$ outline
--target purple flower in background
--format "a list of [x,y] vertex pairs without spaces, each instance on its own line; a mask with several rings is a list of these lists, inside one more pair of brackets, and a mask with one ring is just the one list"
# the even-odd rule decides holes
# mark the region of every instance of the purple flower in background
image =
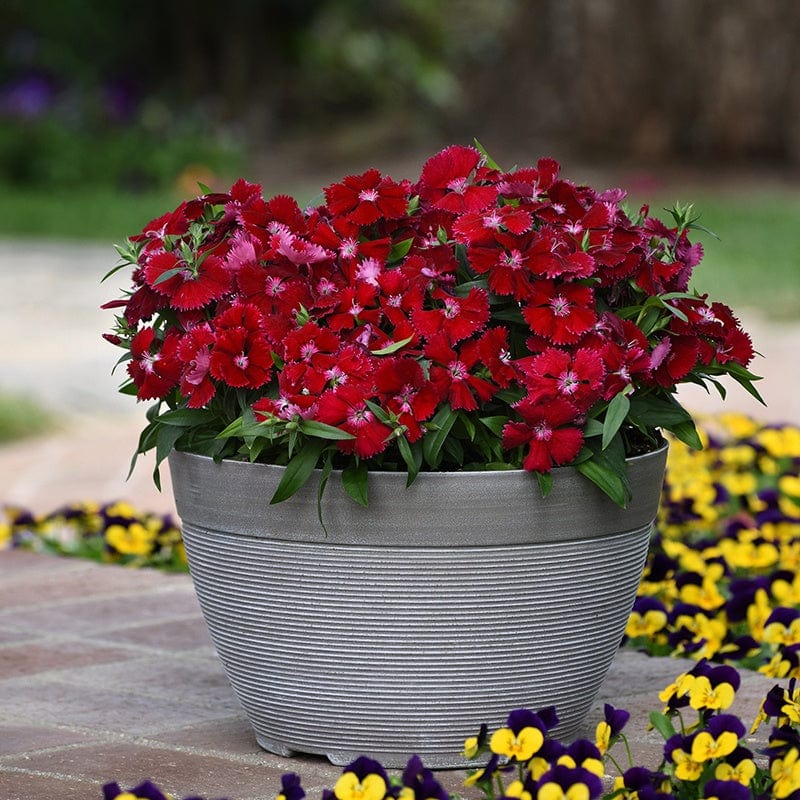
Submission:
[[0,90],[0,116],[11,118],[26,119],[35,119],[41,117],[51,109],[56,96],[56,89],[52,81],[43,76],[35,75],[29,75],[7,83]]

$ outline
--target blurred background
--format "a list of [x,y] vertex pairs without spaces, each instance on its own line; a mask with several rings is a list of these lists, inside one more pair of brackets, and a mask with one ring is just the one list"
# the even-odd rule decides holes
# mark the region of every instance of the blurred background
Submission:
[[[720,241],[703,234],[706,258],[695,274],[698,286],[740,310],[764,358],[752,367],[770,379],[763,384],[772,417],[800,422],[800,385],[795,364],[800,338],[800,6],[795,0],[368,0],[143,0],[135,4],[90,0],[5,0],[0,8],[0,427],[11,417],[17,429],[53,432],[81,413],[80,441],[87,441],[87,425],[108,420],[104,441],[118,434],[131,451],[136,437],[112,415],[144,411],[114,394],[119,378],[109,376],[116,354],[98,338],[112,322],[96,305],[117,295],[117,286],[98,282],[116,260],[112,245],[197,191],[198,182],[223,190],[239,175],[263,184],[266,194],[290,192],[306,203],[330,182],[373,166],[396,178],[415,178],[424,160],[446,144],[480,141],[501,165],[528,164],[547,154],[562,162],[565,177],[603,187],[623,186],[635,203],[649,201],[654,208],[692,200]],[[32,448],[16,443],[0,450],[12,472],[4,495],[20,502],[40,502],[41,462],[9,461]],[[63,465],[51,493],[69,493]],[[705,409],[708,399],[697,393],[690,399]],[[752,411],[748,397],[733,400]]]

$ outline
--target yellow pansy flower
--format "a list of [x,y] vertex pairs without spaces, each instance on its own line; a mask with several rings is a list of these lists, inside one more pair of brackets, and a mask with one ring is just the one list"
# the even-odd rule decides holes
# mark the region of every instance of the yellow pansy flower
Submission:
[[729,755],[738,747],[739,739],[737,735],[730,731],[724,731],[716,738],[710,733],[706,731],[700,731],[692,742],[691,757],[692,761],[700,763]]
[[698,710],[702,708],[720,710],[728,708],[732,705],[735,695],[734,687],[730,684],[725,682],[713,687],[706,676],[702,675],[697,677],[693,683],[689,693],[691,707]]
[[800,763],[797,750],[793,748],[782,758],[776,758],[772,763],[770,771],[774,782],[772,792],[775,798],[785,798],[789,796],[800,788]]
[[533,727],[525,727],[516,734],[509,728],[501,728],[494,732],[490,741],[490,748],[492,752],[522,761],[527,761],[540,749],[544,741],[543,733],[537,728]]
[[138,522],[134,522],[126,526],[117,524],[110,525],[106,530],[105,538],[109,545],[121,554],[130,555],[146,555],[151,552],[155,538],[154,532]]
[[386,794],[387,788],[385,781],[380,775],[372,773],[365,776],[361,781],[354,772],[345,772],[338,779],[334,787],[334,794],[338,800],[383,800]]
[[726,781],[735,781],[745,786],[749,786],[756,772],[756,764],[750,759],[744,758],[738,764],[732,765],[724,762],[716,766],[715,775],[715,779]]

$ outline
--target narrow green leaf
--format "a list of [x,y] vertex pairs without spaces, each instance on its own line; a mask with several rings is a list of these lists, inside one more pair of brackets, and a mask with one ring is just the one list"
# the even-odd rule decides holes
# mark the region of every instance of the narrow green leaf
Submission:
[[357,503],[365,507],[368,505],[368,470],[365,464],[359,463],[358,465],[345,468],[342,472],[342,485],[348,495]]
[[159,427],[156,442],[156,467],[158,467],[168,456],[177,441],[183,434],[183,429],[168,425],[163,425]]
[[328,532],[323,520],[322,507],[322,498],[330,476],[332,471],[332,460],[330,450],[326,455],[323,465],[317,493],[317,510],[318,520],[327,538]]
[[388,355],[397,352],[410,342],[411,342],[414,336],[410,336],[398,341],[394,342],[387,346],[379,349],[370,351],[372,355],[379,356]]
[[155,286],[165,282],[169,280],[182,272],[186,269],[185,265],[180,267],[177,267],[167,270],[163,273],[154,281],[152,285]]
[[158,417],[158,421],[165,425],[183,427],[191,427],[211,421],[214,417],[213,412],[203,408],[183,408],[166,411]]
[[576,469],[595,484],[614,502],[620,507],[625,508],[631,496],[631,491],[625,473],[625,463],[623,459],[621,469],[615,461],[607,457],[606,453],[596,453],[593,457],[576,465]]
[[449,404],[445,404],[432,419],[428,425],[429,431],[423,438],[423,454],[426,463],[434,469],[438,466],[440,459],[440,453],[458,416],[450,407]]
[[388,264],[393,264],[398,262],[404,258],[408,253],[414,241],[414,236],[395,243],[391,249],[387,261]]
[[703,444],[699,436],[694,423],[691,419],[681,423],[669,426],[665,426],[669,430],[681,441],[694,450],[703,450]]
[[488,428],[491,432],[497,436],[500,436],[505,425],[509,422],[508,416],[498,415],[496,416],[492,416],[479,418],[479,421]]
[[413,483],[417,476],[421,465],[421,458],[422,454],[420,449],[413,450],[406,437],[404,435],[397,437],[398,449],[407,467],[408,476],[406,485],[409,486]]
[[308,480],[317,464],[321,452],[327,446],[325,441],[320,439],[309,439],[287,464],[282,478],[269,504],[275,504],[287,499],[297,492]]
[[583,430],[584,438],[592,438],[598,436],[602,436],[604,429],[603,425],[597,418],[589,418],[586,423]]
[[347,432],[334,426],[312,420],[300,420],[298,423],[299,430],[306,435],[322,439],[335,440],[340,440],[355,439],[354,435]]
[[499,166],[491,157],[483,146],[476,137],[472,140],[484,159],[487,167],[491,169],[498,170],[502,170]]
[[379,421],[387,425],[391,426],[394,424],[389,413],[383,409],[380,405],[371,400],[366,399],[365,403]]
[[552,473],[541,473],[537,472],[536,475],[539,485],[542,497],[545,498],[551,493],[553,486],[553,478]]
[[127,262],[116,265],[104,275],[101,279],[101,283],[118,272],[124,268],[131,266],[131,263],[126,261]]
[[118,390],[120,394],[132,396],[136,396],[138,393],[138,389],[133,381],[127,381]]
[[624,392],[619,392],[611,401],[606,411],[605,419],[603,424],[602,449],[605,450],[619,430],[627,416],[630,409],[630,400]]

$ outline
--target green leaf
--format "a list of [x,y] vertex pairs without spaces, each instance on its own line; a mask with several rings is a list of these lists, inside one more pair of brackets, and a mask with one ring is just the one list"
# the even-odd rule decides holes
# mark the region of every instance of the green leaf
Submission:
[[368,470],[365,464],[359,463],[358,465],[345,468],[342,472],[342,485],[347,494],[357,503],[365,507],[368,505]]
[[393,264],[398,262],[404,258],[410,250],[414,240],[414,236],[395,243],[391,249],[387,261],[388,264]]
[[414,482],[420,470],[422,459],[422,450],[418,447],[413,449],[404,435],[397,437],[397,443],[399,451],[407,467],[408,476],[406,485],[409,486]]
[[491,157],[483,146],[476,137],[473,141],[476,147],[484,158],[487,167],[491,169],[498,170],[502,170],[499,166]]
[[165,425],[183,427],[191,427],[203,424],[214,419],[214,414],[207,409],[201,408],[184,408],[182,409],[176,409],[165,412],[158,417],[158,421]]
[[586,423],[583,430],[584,438],[590,438],[598,436],[602,436],[604,430],[604,426],[597,418],[589,418]]
[[603,424],[602,449],[605,450],[619,430],[626,418],[630,408],[630,401],[624,391],[618,393],[611,401],[606,411],[605,419]]
[[593,457],[575,465],[576,469],[595,484],[614,502],[622,508],[626,508],[631,496],[631,491],[627,478],[624,458],[620,460],[611,456],[609,451],[595,453]]
[[181,267],[177,267],[167,270],[163,273],[153,282],[152,286],[156,286],[169,280],[179,274],[185,271],[186,267],[182,265]]
[[185,432],[180,428],[163,424],[159,428],[156,440],[156,470],[160,465],[168,456],[175,444]]
[[385,347],[375,350],[370,351],[371,354],[377,356],[382,356],[391,354],[397,352],[410,342],[411,342],[414,336],[409,336],[399,341],[393,342]]
[[652,725],[666,741],[676,734],[675,729],[670,719],[662,713],[656,711],[652,711],[649,716],[649,720]]
[[699,436],[694,423],[691,419],[682,423],[672,425],[667,428],[681,441],[694,450],[703,450],[703,444]]
[[332,460],[330,451],[329,450],[324,461],[317,493],[317,512],[318,520],[326,536],[329,534],[323,520],[322,509],[322,498],[332,470]]
[[434,469],[438,466],[440,459],[440,453],[457,418],[458,414],[451,409],[449,404],[445,404],[428,423],[429,432],[423,438],[423,454],[425,462]]
[[282,478],[269,504],[276,504],[292,496],[307,482],[316,466],[320,455],[326,446],[326,442],[321,439],[310,439],[304,445],[287,464]]
[[306,435],[322,439],[335,440],[340,440],[355,439],[354,435],[347,432],[334,426],[312,420],[300,420],[298,423],[299,430]]
[[504,426],[508,423],[509,419],[507,416],[499,415],[493,416],[479,418],[479,421],[488,428],[491,432],[497,436],[501,435]]
[[542,497],[545,498],[551,493],[553,486],[553,478],[552,473],[543,473],[537,472],[536,475],[539,485]]

